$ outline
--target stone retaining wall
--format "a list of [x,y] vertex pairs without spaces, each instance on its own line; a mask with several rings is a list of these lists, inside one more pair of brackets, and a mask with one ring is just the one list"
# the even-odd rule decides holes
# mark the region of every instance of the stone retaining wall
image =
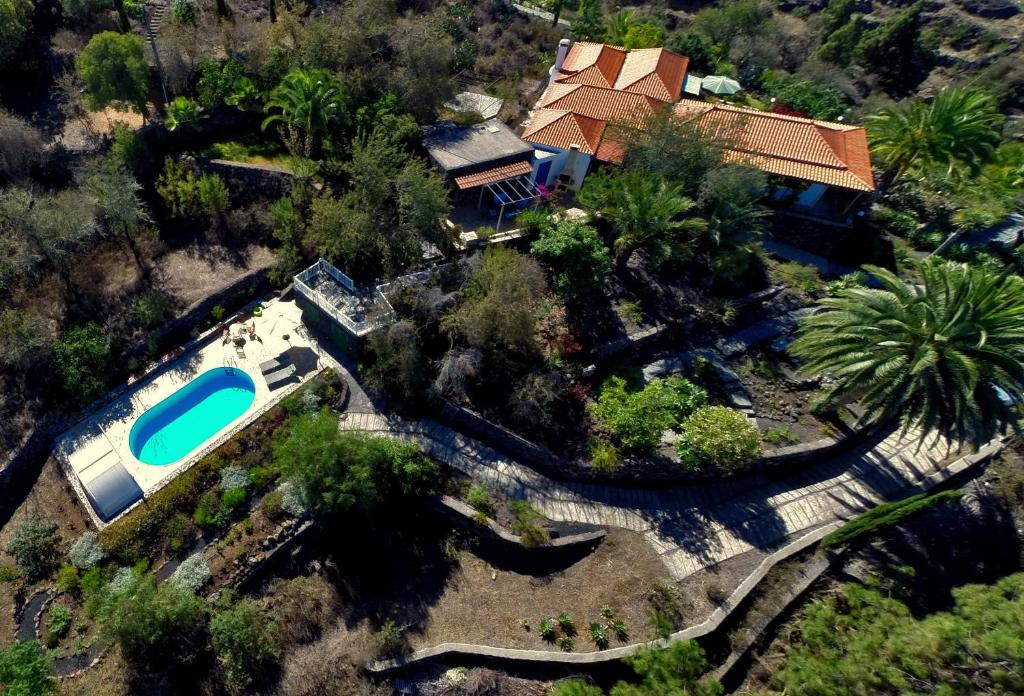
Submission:
[[231,192],[235,205],[242,205],[263,199],[277,199],[289,194],[296,174],[289,169],[280,166],[255,164],[217,159],[197,159],[197,164],[202,171],[216,174],[224,180]]
[[555,549],[564,549],[592,544],[604,538],[607,533],[604,529],[558,537],[538,546],[527,547],[522,544],[521,536],[512,533],[489,517],[485,517],[480,522],[478,511],[462,501],[445,494],[437,499],[437,504],[442,513],[460,523],[467,524],[475,531],[487,529],[494,539],[516,547],[517,550],[540,551]]

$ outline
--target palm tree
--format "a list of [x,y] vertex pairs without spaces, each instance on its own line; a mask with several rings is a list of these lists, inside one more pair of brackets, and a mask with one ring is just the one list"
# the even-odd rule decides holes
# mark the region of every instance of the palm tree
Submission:
[[617,235],[613,245],[616,265],[621,271],[626,268],[634,252],[641,250],[657,265],[670,258],[685,256],[691,253],[693,239],[707,228],[704,219],[682,216],[695,206],[695,202],[682,194],[681,186],[670,185],[659,177],[637,172],[591,176],[578,196],[579,203],[598,211],[611,223]]
[[917,176],[942,168],[949,173],[962,164],[976,174],[984,163],[992,157],[1001,139],[1000,130],[1003,120],[992,97],[980,90],[943,88],[930,103],[916,102],[886,109],[868,119],[869,140],[874,154],[898,176],[912,175]]
[[608,42],[614,45],[620,46],[624,44],[630,27],[632,25],[634,13],[629,10],[622,10],[617,13],[609,17],[606,21],[606,33]]
[[921,285],[906,284],[889,271],[867,266],[882,288],[853,287],[820,301],[818,310],[803,320],[799,334],[789,350],[808,361],[805,370],[828,373],[836,381],[826,398],[832,402],[856,398],[866,407],[864,418],[901,419],[905,427],[920,426],[923,436],[932,431],[967,442],[982,443],[1015,422],[1015,411],[1024,398],[1024,282],[1020,277],[932,258],[921,265]]
[[330,128],[344,120],[343,94],[328,72],[321,70],[309,70],[295,69],[288,73],[272,91],[265,105],[265,111],[278,110],[266,117],[262,124],[263,129],[274,122],[283,122],[288,130],[292,144],[296,149],[301,142],[303,155],[311,159],[318,159],[321,153],[323,138]]

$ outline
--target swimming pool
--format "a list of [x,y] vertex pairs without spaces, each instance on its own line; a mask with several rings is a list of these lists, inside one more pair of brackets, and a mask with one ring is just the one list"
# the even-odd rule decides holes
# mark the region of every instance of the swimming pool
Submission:
[[129,449],[141,463],[159,466],[174,463],[189,454],[245,412],[255,400],[255,385],[251,377],[240,369],[220,367],[203,373],[145,412],[133,423],[129,436]]

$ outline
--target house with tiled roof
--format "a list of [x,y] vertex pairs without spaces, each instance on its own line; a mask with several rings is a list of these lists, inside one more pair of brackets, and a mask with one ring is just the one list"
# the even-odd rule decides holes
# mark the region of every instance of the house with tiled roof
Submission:
[[773,177],[772,199],[778,206],[811,212],[823,211],[822,201],[830,203],[829,214],[844,213],[859,195],[875,190],[865,130],[859,127],[737,107],[688,98],[680,101],[687,76],[688,59],[661,48],[628,51],[617,46],[562,40],[550,76],[550,81],[525,126],[521,137],[539,149],[555,155],[543,184],[577,191],[588,171],[597,163],[621,164],[626,152],[622,142],[622,128],[643,128],[652,115],[669,108],[677,117],[694,122],[702,132],[724,143],[726,158],[764,171]]
[[776,204],[786,203],[798,210],[813,211],[829,194],[839,206],[836,212],[841,212],[861,195],[873,191],[875,186],[865,128],[855,126],[696,100],[683,100],[674,107],[674,115],[694,124],[699,131],[721,144],[728,161],[738,162],[765,172],[776,180],[771,196]]
[[523,131],[522,138],[554,156],[539,182],[551,187],[561,186],[573,190],[578,189],[593,162],[621,163],[625,150],[616,137],[616,125],[640,129],[654,113],[669,106],[680,98],[689,60],[663,48],[627,50],[616,46],[586,42],[573,43],[566,39],[560,42],[555,64],[550,71],[551,79]]

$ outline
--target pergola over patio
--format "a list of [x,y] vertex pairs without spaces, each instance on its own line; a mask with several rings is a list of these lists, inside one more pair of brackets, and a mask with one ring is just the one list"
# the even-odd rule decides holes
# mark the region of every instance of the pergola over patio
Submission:
[[538,185],[527,176],[519,176],[482,185],[477,208],[482,208],[485,193],[491,194],[493,204],[500,207],[494,231],[499,231],[508,206],[514,206],[513,216],[518,215],[518,212],[532,201],[541,197],[541,191]]

